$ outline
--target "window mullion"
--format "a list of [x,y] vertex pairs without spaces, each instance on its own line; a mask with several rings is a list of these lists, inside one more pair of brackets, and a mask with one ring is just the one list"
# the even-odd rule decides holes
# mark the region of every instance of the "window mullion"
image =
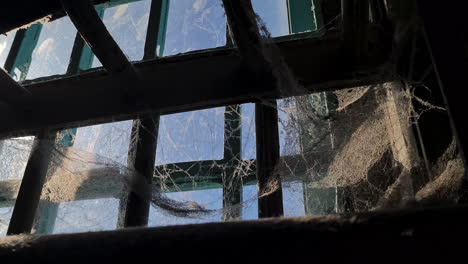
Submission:
[[[157,142],[157,138],[159,127],[160,114],[149,114],[133,121],[132,132],[132,137],[130,141],[128,161],[128,166],[138,174],[135,179],[143,179],[149,188],[152,188],[155,166]],[[152,0],[146,38],[144,59],[150,59],[162,55],[164,45],[169,4],[169,0]],[[119,212],[119,227],[144,226],[148,225],[149,206],[150,198],[146,194],[152,190],[131,190],[121,201]]]
[[224,133],[224,157],[222,166],[224,168],[222,177],[223,183],[223,219],[225,220],[240,219],[242,210],[241,206],[242,198],[242,176],[239,172],[239,166],[241,166],[241,105],[226,106],[224,117],[225,118]]

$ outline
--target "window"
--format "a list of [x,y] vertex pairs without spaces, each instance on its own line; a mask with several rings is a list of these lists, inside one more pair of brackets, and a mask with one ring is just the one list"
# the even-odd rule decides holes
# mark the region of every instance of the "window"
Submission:
[[[415,154],[411,134],[401,112],[404,108],[389,95],[395,83],[379,84],[379,90],[368,87],[356,87],[337,91],[314,85],[315,79],[325,82],[335,81],[328,71],[344,72],[354,78],[355,71],[336,70],[337,65],[332,61],[342,55],[340,38],[316,38],[321,27],[320,1],[300,0],[252,0],[253,7],[268,29],[288,64],[278,72],[300,76],[287,92],[274,91],[262,83],[264,76],[250,75],[228,35],[225,13],[221,0],[194,0],[160,1],[159,16],[154,16],[153,1],[112,1],[95,7],[105,26],[120,47],[139,75],[135,82],[151,92],[143,105],[138,105],[120,94],[121,79],[118,73],[93,68],[103,66],[74,28],[68,17],[59,18],[45,25],[37,24],[0,39],[0,59],[7,61],[7,51],[13,47],[6,70],[21,84],[35,89],[48,88],[42,107],[56,99],[55,89],[74,87],[83,89],[69,89],[78,101],[104,95],[112,98],[98,103],[110,108],[93,115],[85,102],[71,113],[75,116],[65,117],[60,112],[70,113],[69,109],[54,108],[53,124],[38,122],[35,128],[49,125],[60,130],[51,142],[50,161],[35,223],[35,231],[40,234],[107,230],[122,227],[132,196],[127,197],[129,192],[140,193],[140,186],[133,181],[137,164],[135,156],[144,151],[153,172],[151,182],[152,194],[144,197],[156,206],[150,210],[149,225],[154,226],[259,218],[258,200],[281,189],[282,197],[275,201],[283,207],[285,216],[314,215],[366,211],[385,207],[392,190],[405,179],[402,173],[408,169],[409,157]],[[23,139],[12,139],[10,146],[16,148],[3,159],[1,190],[9,186],[10,174],[18,182],[29,156],[32,141],[31,137],[23,143],[20,158],[16,150]],[[259,195],[257,185],[261,166],[257,157],[267,149],[276,153],[276,141],[265,144],[257,150],[261,138],[267,134],[279,142],[277,163],[268,165],[271,174],[277,175],[282,182],[266,181],[267,190]],[[0,199],[0,223],[8,222],[15,194]],[[256,113],[258,105],[270,107],[270,116],[259,118],[270,119],[261,124]],[[61,106],[73,108],[75,98],[69,97]],[[277,128],[258,134],[265,123]],[[77,85],[97,81],[92,88]],[[0,150],[5,150],[7,140],[0,144]],[[201,75],[197,68],[209,69]],[[88,122],[77,128],[78,121]],[[141,120],[151,119],[151,126]],[[152,46],[145,42],[153,38]],[[69,129],[62,124],[74,124]],[[153,21],[158,27],[149,28]],[[137,90],[142,87],[125,87]]]

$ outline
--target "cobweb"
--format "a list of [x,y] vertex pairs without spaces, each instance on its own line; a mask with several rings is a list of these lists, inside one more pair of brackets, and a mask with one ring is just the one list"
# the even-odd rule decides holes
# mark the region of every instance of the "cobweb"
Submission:
[[[427,165],[419,147],[419,140],[414,127],[420,117],[432,111],[445,112],[445,108],[416,96],[416,90],[426,88],[421,80],[416,81],[396,74],[394,69],[395,59],[400,59],[397,46],[390,61],[382,70],[380,84],[345,89],[327,92],[314,92],[313,87],[304,88],[298,84],[277,51],[263,22],[256,16],[251,17],[259,23],[264,57],[271,63],[274,74],[280,82],[279,86],[285,97],[277,100],[278,120],[281,150],[281,156],[275,170],[281,177],[285,215],[318,215],[340,213],[352,213],[411,206],[458,203],[462,194],[462,181],[465,169],[454,140],[435,163]],[[270,193],[257,193],[256,182],[255,116],[253,104],[243,104],[160,117],[159,123],[158,144],[153,183],[145,187],[141,177],[128,163],[128,152],[138,141],[131,136],[132,121],[127,121],[60,131],[54,139],[49,141],[52,151],[43,154],[51,157],[38,211],[34,233],[78,232],[120,228],[119,219],[125,212],[123,206],[130,191],[136,192],[143,198],[151,201],[149,226],[253,219],[257,218],[257,196],[266,196]],[[1,140],[0,229],[5,232],[34,139],[30,137]],[[286,97],[299,89],[302,96]]]

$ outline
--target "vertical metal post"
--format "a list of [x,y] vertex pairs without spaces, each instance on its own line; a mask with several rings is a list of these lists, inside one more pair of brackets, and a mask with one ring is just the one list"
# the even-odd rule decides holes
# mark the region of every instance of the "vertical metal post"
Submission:
[[242,199],[242,181],[241,174],[238,172],[241,159],[241,105],[234,105],[232,106],[226,106],[224,117],[225,117],[224,134],[224,163],[225,169],[222,177],[223,181],[223,220],[227,220],[240,219],[242,214],[242,209],[241,205]]
[[[280,175],[274,171],[279,161],[279,145],[278,116],[276,103],[275,99],[267,102],[257,103],[255,107],[256,123],[257,168],[258,187],[259,199],[258,205],[259,217],[271,217],[283,215],[282,190]],[[273,75],[272,66],[266,59],[258,47],[262,42],[259,32],[259,28],[255,18],[256,16],[250,1],[223,0],[223,3],[233,40],[240,52],[246,67],[251,73],[264,78],[264,85],[279,85],[277,77]]]
[[278,121],[277,102],[272,100],[264,104],[257,103],[255,106],[256,130],[256,140],[258,192],[259,196],[258,200],[259,218],[270,217],[278,217],[283,215],[283,204],[281,180],[279,173],[276,170],[276,166],[278,165],[280,156],[280,150],[278,126]]
[[[152,115],[148,115],[134,121],[132,128],[132,138],[129,149],[129,156],[128,163],[129,167],[135,170],[135,177],[142,177],[142,182],[146,181],[147,186],[142,188],[150,188],[153,180],[160,116],[157,114]],[[151,4],[150,15],[145,44],[144,60],[151,59],[163,54],[166,30],[169,5],[169,0],[153,0]],[[149,197],[142,193],[137,193],[138,190],[130,190],[128,197],[121,200],[118,227],[146,226],[148,221],[150,202]],[[151,191],[147,189],[139,191],[146,192]]]
[[159,116],[157,115],[152,118],[148,117],[138,119],[133,122],[132,133],[129,151],[128,166],[135,171],[134,180],[138,180],[138,183],[134,182],[130,184],[131,189],[126,199],[121,200],[121,209],[119,226],[128,227],[139,226],[143,226],[147,225],[148,221],[150,202],[150,198],[148,195],[151,191],[151,187],[154,171],[159,123]]

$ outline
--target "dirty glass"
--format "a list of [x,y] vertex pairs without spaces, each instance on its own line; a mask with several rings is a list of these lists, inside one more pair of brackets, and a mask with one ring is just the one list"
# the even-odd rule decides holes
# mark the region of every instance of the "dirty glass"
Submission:
[[226,20],[222,6],[222,0],[178,0],[174,1],[169,1],[169,6],[167,26],[164,51],[163,55],[166,56],[189,52],[192,51],[224,46],[226,43]]
[[[76,34],[76,29],[71,21],[67,16],[50,22],[43,23],[37,43],[33,51],[29,67],[26,78],[30,80],[42,77],[61,74],[65,74],[67,70],[73,47]],[[35,45],[31,43],[30,45]]]
[[254,10],[264,23],[272,37],[284,36],[289,34],[289,24],[288,17],[287,0],[271,0],[267,1],[261,0],[253,0],[252,3]]
[[3,140],[0,141],[0,236],[6,235],[6,233],[20,185],[33,143],[33,138],[29,137],[23,137],[21,138],[15,138]]
[[[318,215],[341,213],[354,213],[429,204],[436,202],[458,203],[465,168],[454,143],[447,146],[447,150],[430,169],[425,168],[418,146],[418,139],[413,130],[414,120],[429,110],[447,112],[445,108],[425,102],[423,111],[416,111],[411,103],[417,99],[411,92],[413,80],[400,80],[374,85],[318,93],[315,86],[302,86],[293,74],[284,76],[278,73],[288,73],[290,69],[278,59],[276,77],[288,79],[279,88],[281,100],[277,100],[280,157],[274,167],[274,172],[280,176],[285,216]],[[258,193],[256,184],[255,104],[237,105],[161,116],[159,125],[155,167],[150,195],[141,197],[151,200],[150,225],[155,226],[258,218],[258,197],[269,193]],[[55,140],[46,182],[44,186],[35,226],[37,234],[114,229],[122,213],[119,209],[122,197],[130,191],[141,194],[139,187],[128,183],[142,178],[127,163],[129,146],[134,146],[139,142],[130,139],[132,120],[61,131]],[[226,23],[220,0],[171,1],[164,56],[225,45]],[[0,211],[3,231],[10,216],[15,187],[9,187],[10,181],[18,184],[30,151],[29,140],[21,146],[22,139],[13,139],[11,146],[18,154],[8,154],[3,159],[1,188],[14,191],[0,192],[11,196],[0,200],[3,204]],[[286,19],[291,9],[281,1],[269,2],[271,9],[263,2],[255,1],[254,6],[274,37],[296,32]],[[130,11],[132,6],[148,4],[144,1],[110,8],[104,19],[110,29],[115,17],[131,22],[143,8],[134,14]],[[115,36],[129,34],[138,39],[140,26],[115,26]],[[138,49],[125,51],[129,57],[141,57],[142,44],[138,41]],[[382,72],[395,78],[394,66]],[[47,40],[42,34],[37,49]],[[268,45],[258,45],[261,49],[270,49]],[[258,99],[257,103],[272,104]],[[261,54],[275,54],[268,50]],[[290,97],[291,93],[302,95]]]
[[118,206],[125,184],[125,176],[132,121],[123,121],[114,123],[83,127],[61,131],[54,141],[54,150],[50,155],[52,156],[43,190],[36,220],[35,229],[37,233],[51,233],[92,231],[116,228],[117,222],[112,220],[114,216],[117,217],[119,213]]
[[58,206],[57,214],[52,233],[70,233],[95,231],[112,230],[117,227],[118,219],[119,199],[108,198],[106,199],[97,199],[91,200],[73,201],[62,203]]
[[161,116],[156,157],[156,165],[190,161],[209,160],[218,160],[223,158],[224,107],[219,108],[169,115]]
[[[107,7],[108,5],[112,5],[112,3],[105,5],[97,6],[98,10],[100,8],[104,9],[102,19],[104,24],[111,35],[116,42],[130,61],[138,61],[143,59],[146,36],[151,2],[150,0],[144,0],[140,1],[134,1],[114,6]],[[92,65],[93,68],[102,66],[98,59],[95,58]]]
[[[304,200],[303,183],[299,181],[297,182],[282,182],[283,196],[283,208],[285,217],[303,216],[306,214]],[[253,184],[243,186],[242,201],[242,220],[253,220],[258,219],[258,196],[257,185]]]
[[242,159],[256,159],[256,152],[255,129],[255,104],[243,104],[241,107],[241,121],[242,119],[241,128],[242,126],[241,133],[242,138],[241,141],[242,142],[241,155]]
[[8,32],[10,33],[0,35],[0,67],[2,67],[3,68],[9,52],[14,39],[15,33],[16,32]]

